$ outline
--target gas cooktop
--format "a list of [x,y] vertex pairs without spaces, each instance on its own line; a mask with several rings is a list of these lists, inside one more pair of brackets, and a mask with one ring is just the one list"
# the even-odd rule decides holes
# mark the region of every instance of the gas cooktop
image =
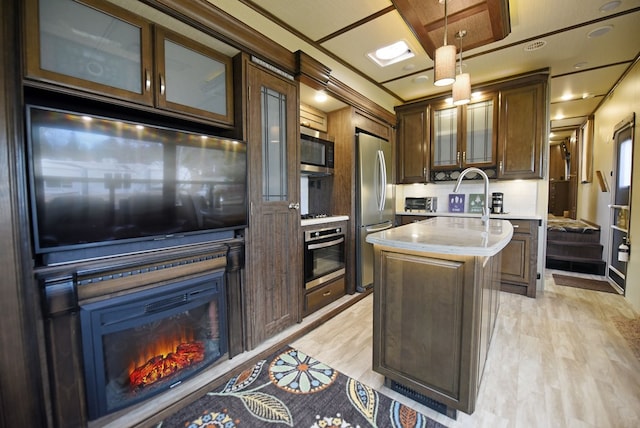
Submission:
[[330,214],[322,213],[309,213],[307,214],[303,214],[301,215],[301,219],[305,220],[306,219],[315,219],[331,217],[331,215]]

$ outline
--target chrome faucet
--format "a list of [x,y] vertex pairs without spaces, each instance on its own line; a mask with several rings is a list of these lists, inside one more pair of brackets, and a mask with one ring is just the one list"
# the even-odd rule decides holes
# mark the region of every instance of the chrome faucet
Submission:
[[462,171],[458,178],[454,189],[454,193],[458,193],[463,178],[466,174],[471,172],[475,172],[479,174],[483,177],[484,183],[484,205],[482,209],[482,214],[481,218],[483,222],[483,224],[487,224],[489,219],[489,179],[485,172],[478,168],[474,167],[470,167]]

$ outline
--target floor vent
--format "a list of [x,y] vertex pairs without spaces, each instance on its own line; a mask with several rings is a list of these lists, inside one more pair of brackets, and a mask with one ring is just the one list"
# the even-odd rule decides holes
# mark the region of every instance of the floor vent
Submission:
[[386,379],[385,385],[394,391],[399,393],[429,408],[447,416],[448,417],[455,420],[457,419],[457,410],[449,407],[448,406],[422,394],[411,389],[392,380]]

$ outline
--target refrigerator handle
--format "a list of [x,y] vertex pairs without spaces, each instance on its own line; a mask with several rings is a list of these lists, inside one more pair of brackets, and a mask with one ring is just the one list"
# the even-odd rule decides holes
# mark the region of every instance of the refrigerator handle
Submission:
[[380,190],[378,193],[379,199],[378,203],[378,207],[379,211],[383,211],[385,206],[386,198],[387,185],[386,180],[386,168],[384,154],[382,150],[377,150],[377,157],[379,165],[380,180],[379,182],[380,186]]

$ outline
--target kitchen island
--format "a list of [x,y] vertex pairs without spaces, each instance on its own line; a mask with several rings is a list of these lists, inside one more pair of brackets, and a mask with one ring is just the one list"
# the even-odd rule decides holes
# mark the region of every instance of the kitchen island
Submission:
[[489,219],[486,223],[477,218],[437,217],[368,235],[367,241],[374,245],[374,297],[373,370],[384,375],[385,385],[454,418],[458,409],[470,415],[473,411],[499,306],[501,250],[508,244],[514,231],[510,221]]

